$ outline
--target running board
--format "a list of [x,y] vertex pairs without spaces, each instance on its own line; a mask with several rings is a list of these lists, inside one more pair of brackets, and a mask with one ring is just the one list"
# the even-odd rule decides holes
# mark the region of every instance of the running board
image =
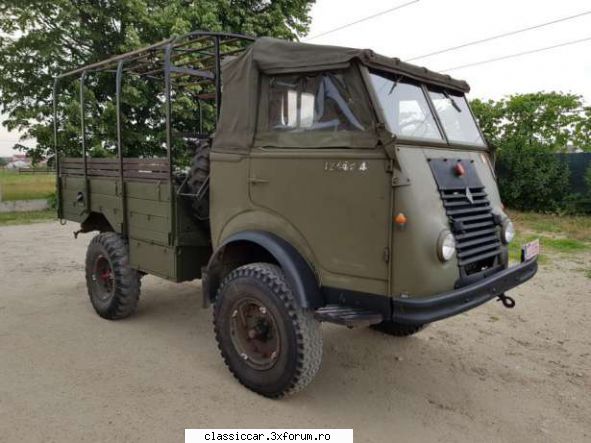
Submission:
[[315,311],[314,315],[317,320],[323,322],[328,322],[346,326],[350,328],[355,327],[362,327],[380,323],[383,321],[383,316],[379,313],[361,308],[357,308],[339,305],[327,305]]

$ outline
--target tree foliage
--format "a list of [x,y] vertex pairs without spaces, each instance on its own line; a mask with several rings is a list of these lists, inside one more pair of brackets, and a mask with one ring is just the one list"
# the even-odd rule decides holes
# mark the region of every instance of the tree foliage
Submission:
[[584,107],[581,96],[554,92],[539,92],[528,94],[519,94],[497,101],[482,101],[478,99],[473,100],[471,105],[487,138],[501,149],[504,143],[508,140],[518,139],[554,152],[562,152],[570,142],[584,150],[591,151],[591,107]]
[[[35,0],[4,0],[0,4],[0,110],[8,116],[3,124],[10,130],[21,130],[25,137],[37,138],[37,148],[28,150],[30,155],[38,158],[47,154],[52,146],[52,129],[51,124],[53,79],[57,74],[156,42],[172,36],[199,30],[232,32],[260,36],[264,35],[293,39],[307,31],[309,23],[309,13],[313,0]],[[113,82],[99,76],[92,76],[84,93],[88,105],[100,114],[100,122],[91,122],[94,154],[100,155],[100,150],[108,148],[109,140],[114,140],[114,104],[109,99],[112,95]],[[161,119],[153,105],[158,93],[153,85],[128,82],[124,87],[123,95],[129,111],[137,114],[128,116],[127,123],[144,123],[151,119],[155,128]],[[75,85],[65,85],[61,91],[60,115],[64,118],[62,131],[66,134],[66,149],[75,150],[77,145],[75,134],[80,123],[78,92]],[[133,145],[142,134],[140,130],[128,129],[126,135]],[[182,113],[188,108],[182,104],[176,105],[175,112]]]
[[508,206],[525,210],[556,211],[565,209],[568,204],[568,188],[569,172],[566,164],[559,161],[555,154],[566,151],[567,145],[571,144],[584,150],[591,151],[591,108],[584,108],[581,96],[553,92],[547,93],[540,92],[531,94],[515,95],[496,101],[482,101],[477,99],[472,102],[472,108],[488,141],[496,148],[500,191],[504,201]]

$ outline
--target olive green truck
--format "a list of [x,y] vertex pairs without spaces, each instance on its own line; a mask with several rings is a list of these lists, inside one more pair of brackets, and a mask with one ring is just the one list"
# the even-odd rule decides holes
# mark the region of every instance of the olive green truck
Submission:
[[[458,314],[496,298],[509,308],[515,303],[505,292],[533,277],[537,270],[538,242],[523,246],[521,263],[508,267],[508,245],[514,236],[513,225],[503,210],[489,149],[464,96],[470,89],[465,82],[365,50],[315,45],[221,33],[196,32],[69,72],[55,79],[54,97],[59,219],[80,222],[80,232],[99,231],[89,244],[86,259],[86,279],[91,302],[99,316],[113,320],[130,316],[138,305],[141,278],[147,273],[176,282],[202,279],[203,307],[213,305],[215,335],[227,367],[242,384],[260,394],[273,398],[296,392],[308,384],[319,369],[322,355],[321,322],[368,327],[395,336],[411,335],[430,323]],[[130,76],[159,84],[163,126],[162,155],[144,154],[129,157],[131,141],[125,139],[126,125],[138,122],[122,113],[122,82]],[[100,159],[92,156],[85,103],[87,80],[97,73],[112,76],[116,142]],[[60,93],[71,80],[79,83],[81,112],[78,124],[81,156],[67,156],[61,140],[66,122],[60,121]],[[193,128],[176,128],[173,109],[183,89],[198,107]],[[214,125],[201,122],[209,109]],[[181,158],[193,158],[183,166]]]

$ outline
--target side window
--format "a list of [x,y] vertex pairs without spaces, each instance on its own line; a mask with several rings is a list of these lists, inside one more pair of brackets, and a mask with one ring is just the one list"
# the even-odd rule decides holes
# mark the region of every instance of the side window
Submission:
[[366,129],[359,116],[355,114],[354,98],[347,87],[344,76],[340,73],[321,73],[317,74],[277,75],[269,78],[269,106],[267,126],[270,131],[293,132],[316,131],[362,131]]

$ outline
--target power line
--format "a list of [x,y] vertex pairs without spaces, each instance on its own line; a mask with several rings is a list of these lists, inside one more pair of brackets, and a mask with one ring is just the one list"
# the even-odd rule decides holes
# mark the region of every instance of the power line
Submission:
[[448,72],[448,71],[466,68],[494,62],[522,56],[526,55],[540,52],[548,50],[580,43],[587,41],[591,41],[591,36],[586,38],[580,39],[566,42],[550,46],[535,49],[522,52],[499,57],[495,58],[488,59],[481,61],[457,66],[449,68],[443,70],[439,70],[439,72]]
[[453,51],[471,46],[514,35],[558,23],[567,21],[591,14],[591,10],[589,10],[578,14],[553,20],[524,28],[519,29],[473,41],[440,50],[417,56],[407,59],[408,62]]
[[406,3],[397,6],[358,20],[338,27],[321,33],[311,37],[303,39],[308,41],[340,30],[344,29],[357,24],[377,17],[400,9],[404,8],[420,1],[421,0],[413,0]]

